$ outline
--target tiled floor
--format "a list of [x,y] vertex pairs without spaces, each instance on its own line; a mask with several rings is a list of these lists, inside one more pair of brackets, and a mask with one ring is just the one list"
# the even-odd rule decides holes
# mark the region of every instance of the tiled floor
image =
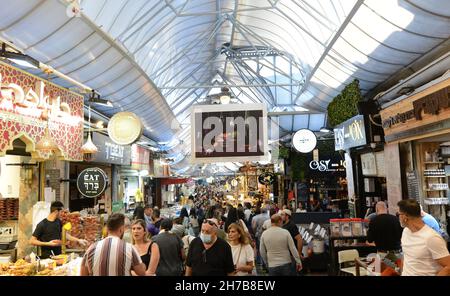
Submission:
[[[325,271],[310,271],[312,272],[307,272],[301,275],[304,276],[328,276],[328,273]],[[257,264],[256,267],[256,272],[258,276],[268,276],[268,272],[260,265]]]

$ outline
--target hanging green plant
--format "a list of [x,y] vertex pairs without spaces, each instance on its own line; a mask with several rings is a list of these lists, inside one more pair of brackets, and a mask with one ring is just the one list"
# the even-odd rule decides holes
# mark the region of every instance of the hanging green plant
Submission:
[[279,157],[284,159],[288,159],[289,157],[289,152],[290,152],[289,148],[282,146],[280,146],[279,149]]
[[337,95],[330,103],[327,107],[329,124],[332,126],[335,126],[357,115],[358,113],[357,103],[363,100],[362,98],[359,86],[359,81],[356,79],[348,85],[342,90],[341,94]]
[[297,181],[304,179],[306,170],[307,170],[307,163],[306,154],[299,153],[295,151],[291,151],[290,155],[291,163],[291,176],[292,180]]

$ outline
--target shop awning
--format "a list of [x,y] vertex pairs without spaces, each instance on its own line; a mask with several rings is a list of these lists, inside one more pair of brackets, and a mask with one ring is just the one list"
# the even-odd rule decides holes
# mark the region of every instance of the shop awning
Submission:
[[188,182],[188,178],[162,178],[160,179],[161,185],[179,184],[187,183]]

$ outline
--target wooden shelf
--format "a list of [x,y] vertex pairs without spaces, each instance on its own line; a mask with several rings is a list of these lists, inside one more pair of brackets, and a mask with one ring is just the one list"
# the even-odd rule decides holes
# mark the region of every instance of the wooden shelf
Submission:
[[429,192],[438,191],[446,191],[449,189],[426,189],[425,191]]
[[424,164],[445,164],[445,162],[424,162]]

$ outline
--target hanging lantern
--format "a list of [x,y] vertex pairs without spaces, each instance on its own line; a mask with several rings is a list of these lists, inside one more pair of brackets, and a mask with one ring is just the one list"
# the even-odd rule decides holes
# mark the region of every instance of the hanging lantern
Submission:
[[43,153],[53,153],[56,149],[57,151],[58,147],[54,140],[52,139],[50,135],[49,129],[50,128],[46,127],[44,136],[40,139],[40,141],[36,144],[35,149],[35,150],[40,152]]
[[84,160],[89,161],[91,161],[94,154],[98,152],[98,149],[92,141],[91,134],[90,132],[88,135],[88,138],[86,142],[81,148],[81,152],[83,155]]

